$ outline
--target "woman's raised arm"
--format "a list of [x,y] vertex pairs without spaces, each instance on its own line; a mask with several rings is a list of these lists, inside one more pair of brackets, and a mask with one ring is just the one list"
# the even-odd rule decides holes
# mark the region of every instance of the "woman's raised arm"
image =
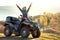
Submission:
[[27,13],[29,11],[32,4],[32,2],[27,10]]
[[16,5],[20,11],[22,11],[20,7],[16,4]]

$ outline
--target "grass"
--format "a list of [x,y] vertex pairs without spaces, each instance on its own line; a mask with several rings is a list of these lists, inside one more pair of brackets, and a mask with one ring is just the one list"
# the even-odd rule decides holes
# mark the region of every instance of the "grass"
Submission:
[[59,38],[57,35],[46,33],[42,33],[40,39],[43,40],[60,40],[60,36]]

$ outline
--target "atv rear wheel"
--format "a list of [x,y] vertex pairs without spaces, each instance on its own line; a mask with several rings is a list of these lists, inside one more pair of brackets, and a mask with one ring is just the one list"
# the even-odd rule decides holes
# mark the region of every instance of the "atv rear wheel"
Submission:
[[20,35],[24,38],[27,38],[29,36],[29,32],[28,28],[24,27],[21,29]]
[[39,29],[35,29],[32,33],[33,38],[39,38],[41,33],[40,34],[40,30]]
[[7,25],[4,30],[4,35],[7,37],[11,36],[12,33],[11,30],[8,25]]

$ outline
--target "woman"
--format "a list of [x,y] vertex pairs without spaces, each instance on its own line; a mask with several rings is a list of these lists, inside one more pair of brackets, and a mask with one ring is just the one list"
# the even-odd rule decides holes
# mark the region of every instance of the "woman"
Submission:
[[23,15],[24,20],[25,18],[29,18],[27,16],[28,11],[29,11],[32,4],[32,2],[27,10],[26,11],[26,7],[24,7],[21,9],[16,3],[16,5],[22,13]]

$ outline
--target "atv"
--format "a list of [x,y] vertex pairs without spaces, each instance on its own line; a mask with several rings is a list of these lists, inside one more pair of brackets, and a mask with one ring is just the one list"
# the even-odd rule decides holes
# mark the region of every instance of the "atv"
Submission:
[[38,29],[38,24],[34,22],[33,23],[30,19],[29,21],[29,18],[23,20],[23,22],[21,19],[21,22],[18,18],[9,16],[5,18],[7,19],[6,20],[4,25],[5,27],[4,31],[4,35],[7,37],[11,36],[12,32],[13,33],[17,36],[23,36],[21,37],[26,38],[30,35],[28,34],[32,34],[33,38],[38,38],[40,35],[41,34],[39,28]]

